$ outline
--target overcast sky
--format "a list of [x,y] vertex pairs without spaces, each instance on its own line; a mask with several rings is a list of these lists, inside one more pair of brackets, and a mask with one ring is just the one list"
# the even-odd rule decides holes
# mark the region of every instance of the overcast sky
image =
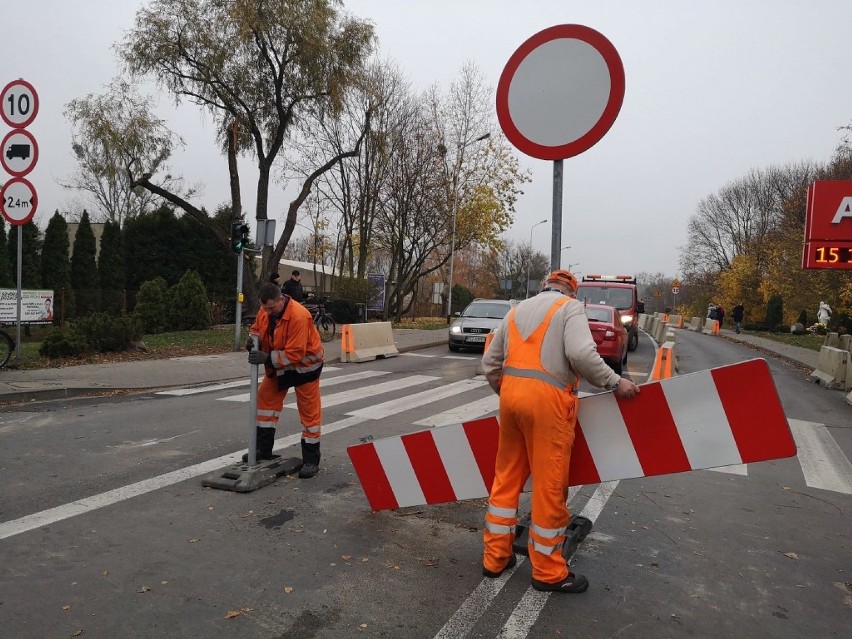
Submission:
[[[626,89],[622,110],[609,132],[591,150],[564,161],[563,240],[562,265],[584,273],[662,272],[677,276],[680,250],[686,240],[686,223],[699,201],[752,169],[806,160],[827,161],[842,137],[837,128],[852,123],[852,84],[849,67],[852,56],[852,2],[845,0],[620,1],[456,0],[346,0],[346,10],[375,24],[382,56],[396,61],[418,89],[437,83],[447,87],[467,60],[475,63],[495,89],[505,63],[521,43],[540,30],[558,24],[582,24],[601,32],[617,48],[625,69]],[[131,26],[141,0],[3,0],[4,37],[0,40],[0,86],[20,77],[33,84],[40,96],[40,114],[29,128],[41,147],[38,165],[28,177],[39,193],[38,223],[43,228],[53,211],[80,208],[80,196],[57,185],[56,180],[69,177],[75,167],[64,107],[72,99],[99,92],[119,72],[112,46]],[[229,199],[226,161],[214,148],[212,122],[193,107],[172,108],[169,96],[161,95],[158,113],[186,140],[186,148],[174,156],[170,170],[205,188],[199,203],[211,210]],[[527,244],[550,256],[551,222],[532,228],[535,223],[552,217],[552,163],[518,154],[522,164],[532,172],[533,181],[525,186],[508,239]],[[250,159],[242,162],[245,210],[254,210]],[[280,187],[272,189],[270,213],[280,219],[289,199]]]

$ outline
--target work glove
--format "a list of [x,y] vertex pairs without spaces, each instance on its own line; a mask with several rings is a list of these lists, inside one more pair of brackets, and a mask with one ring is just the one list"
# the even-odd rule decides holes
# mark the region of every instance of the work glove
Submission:
[[247,340],[245,347],[246,351],[250,352],[253,350],[254,346],[254,341],[253,337],[255,336],[250,335]]
[[270,353],[258,350],[249,352],[248,356],[248,360],[250,364],[255,365],[264,365],[270,362]]

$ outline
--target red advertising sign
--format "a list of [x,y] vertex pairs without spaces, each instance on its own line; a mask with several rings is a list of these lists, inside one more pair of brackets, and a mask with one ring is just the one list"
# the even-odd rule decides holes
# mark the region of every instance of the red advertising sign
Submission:
[[852,269],[852,181],[832,181],[824,180],[815,182],[809,187],[805,225],[805,232],[802,262],[802,269]]

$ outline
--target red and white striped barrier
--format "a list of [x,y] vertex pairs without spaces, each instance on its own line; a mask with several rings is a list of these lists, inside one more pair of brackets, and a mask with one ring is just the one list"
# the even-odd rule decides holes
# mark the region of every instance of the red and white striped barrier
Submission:
[[[641,385],[641,394],[631,400],[620,400],[612,392],[584,397],[579,402],[578,424],[570,465],[570,485],[577,485],[689,471],[789,457],[797,454],[795,445],[767,364],[762,358]],[[350,446],[348,452],[372,510],[378,510],[487,497],[493,482],[499,426],[495,416],[468,422]]]

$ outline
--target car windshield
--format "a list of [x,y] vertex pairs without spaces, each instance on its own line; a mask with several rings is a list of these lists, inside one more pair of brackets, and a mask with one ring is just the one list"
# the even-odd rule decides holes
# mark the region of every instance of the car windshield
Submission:
[[612,323],[612,316],[610,310],[602,308],[585,307],[585,312],[589,321],[596,321],[608,323]]
[[629,288],[624,288],[601,286],[584,286],[579,286],[577,298],[588,303],[608,305],[623,310],[632,308],[633,302],[633,291]]
[[502,319],[511,307],[507,304],[503,304],[487,302],[473,302],[461,313],[461,317],[472,317],[496,319]]

